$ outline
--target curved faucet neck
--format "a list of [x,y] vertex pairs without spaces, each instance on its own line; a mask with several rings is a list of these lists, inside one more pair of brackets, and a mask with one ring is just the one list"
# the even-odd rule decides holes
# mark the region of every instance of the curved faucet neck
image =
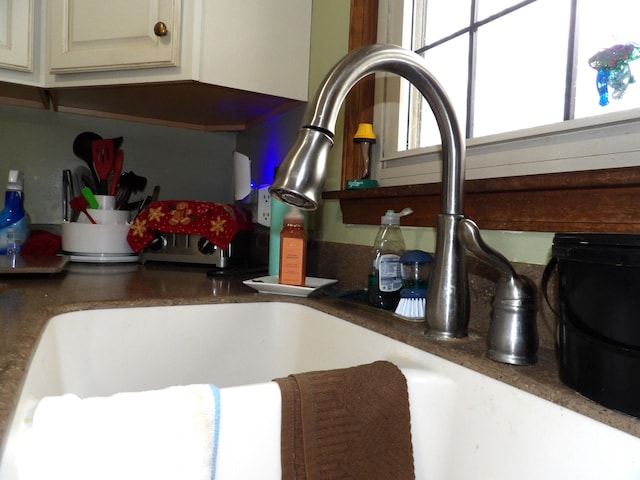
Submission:
[[338,114],[347,94],[360,79],[375,72],[384,72],[396,74],[404,78],[417,88],[430,105],[439,128],[442,144],[442,181],[443,185],[441,213],[458,215],[463,213],[463,192],[465,176],[465,148],[464,139],[451,103],[443,89],[433,75],[426,69],[422,58],[413,52],[394,45],[371,45],[354,50],[341,60],[324,79],[313,100],[307,107],[303,120],[303,128],[317,129],[333,137]]
[[476,225],[465,217],[463,211],[463,191],[465,176],[465,144],[452,105],[441,86],[425,67],[421,58],[413,52],[391,45],[372,45],[354,50],[341,60],[325,78],[307,109],[295,143],[283,161],[273,184],[268,191],[286,203],[309,209],[317,208],[338,113],[349,91],[363,77],[376,72],[386,72],[396,74],[406,79],[417,88],[430,105],[438,125],[442,141],[442,211],[436,218],[437,232],[434,263],[429,282],[426,305],[427,334],[440,338],[459,338],[467,335],[469,316],[469,296],[466,266],[467,250],[500,270],[506,279],[499,282],[494,301],[494,316],[490,329],[490,358],[508,363],[525,364],[535,362],[537,346],[535,287],[530,281],[518,277],[508,260],[482,242]]

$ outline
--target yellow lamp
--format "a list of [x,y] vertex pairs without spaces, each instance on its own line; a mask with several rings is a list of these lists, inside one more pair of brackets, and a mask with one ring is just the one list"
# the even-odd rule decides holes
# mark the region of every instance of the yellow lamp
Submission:
[[369,179],[370,173],[369,167],[370,161],[371,145],[377,142],[372,123],[360,123],[353,139],[355,143],[360,143],[361,147],[361,157],[363,168],[363,174],[361,178],[347,181],[346,189],[363,188],[370,188],[378,186],[376,180]]
[[372,123],[360,123],[358,127],[357,131],[353,138],[355,143],[362,142],[367,142],[375,143],[377,138],[374,132]]

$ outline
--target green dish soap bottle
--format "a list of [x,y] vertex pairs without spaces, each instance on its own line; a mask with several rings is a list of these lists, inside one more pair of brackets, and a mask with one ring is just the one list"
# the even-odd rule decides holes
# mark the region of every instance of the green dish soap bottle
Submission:
[[400,257],[405,252],[405,243],[400,228],[400,217],[413,213],[412,209],[406,208],[397,213],[389,209],[381,219],[381,224],[374,243],[372,269],[368,284],[368,303],[372,306],[388,310],[395,310],[400,300],[400,292],[403,286],[402,281]]
[[10,170],[8,178],[7,189],[5,195],[4,209],[0,212],[0,255],[18,255],[22,246],[26,240],[29,234],[29,219],[24,209],[23,198],[23,174],[17,170]]

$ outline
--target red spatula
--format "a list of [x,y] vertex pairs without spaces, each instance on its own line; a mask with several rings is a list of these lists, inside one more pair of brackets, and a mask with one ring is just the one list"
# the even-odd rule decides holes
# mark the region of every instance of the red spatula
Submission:
[[78,212],[83,212],[87,217],[92,224],[96,224],[96,222],[91,215],[87,211],[88,206],[88,202],[83,196],[79,196],[74,198],[70,201],[70,205],[72,209]]
[[112,139],[97,139],[92,141],[92,152],[94,167],[99,179],[98,192],[103,195],[108,195],[108,179],[114,165],[114,147]]

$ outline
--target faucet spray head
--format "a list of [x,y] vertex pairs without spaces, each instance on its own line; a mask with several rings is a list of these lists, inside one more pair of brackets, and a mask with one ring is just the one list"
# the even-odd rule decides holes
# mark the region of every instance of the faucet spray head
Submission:
[[269,188],[269,192],[283,202],[306,210],[317,210],[324,183],[324,174],[329,152],[333,145],[332,133],[325,130],[311,127],[304,127],[299,130],[296,142],[282,162],[273,184]]

